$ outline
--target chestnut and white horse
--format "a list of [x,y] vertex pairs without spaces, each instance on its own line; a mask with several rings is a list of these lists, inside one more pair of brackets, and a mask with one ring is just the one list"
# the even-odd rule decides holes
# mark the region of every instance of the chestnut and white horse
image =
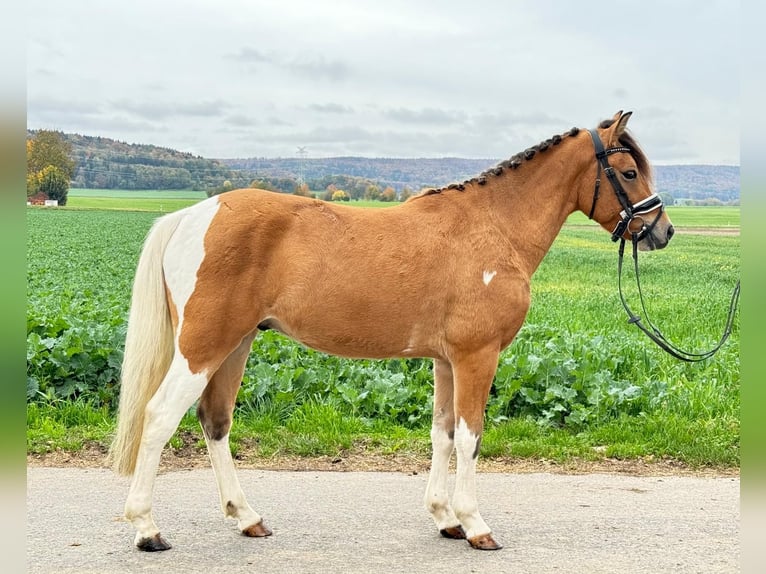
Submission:
[[[431,436],[434,451],[424,502],[442,536],[464,539],[477,549],[500,549],[476,504],[475,471],[487,399],[501,350],[509,345],[524,321],[530,302],[530,279],[570,214],[579,209],[618,237],[636,235],[641,249],[664,248],[674,231],[653,188],[649,162],[626,127],[630,114],[621,112],[592,130],[572,129],[530,148],[471,180],[423,193],[396,207],[378,209],[357,208],[249,188],[224,193],[158,219],[147,237],[136,271],[123,366],[118,428],[111,452],[115,471],[132,476],[124,514],[136,529],[135,545],[149,551],[171,548],[152,519],[153,488],[162,450],[185,412],[195,403],[218,485],[223,513],[237,520],[241,533],[257,538],[272,533],[248,502],[237,478],[228,443],[232,415],[245,364],[259,330],[274,329],[314,349],[341,356],[360,358],[423,357],[433,358],[434,400]],[[451,499],[448,492],[448,463],[454,449],[456,453],[456,481]]]

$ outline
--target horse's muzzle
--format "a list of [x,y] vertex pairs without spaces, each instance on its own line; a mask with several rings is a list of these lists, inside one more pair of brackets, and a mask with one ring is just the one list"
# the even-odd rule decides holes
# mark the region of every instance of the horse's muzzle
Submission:
[[670,222],[665,226],[659,224],[655,225],[653,229],[648,233],[639,241],[638,246],[639,250],[644,251],[648,251],[665,248],[668,244],[675,233],[674,227]]

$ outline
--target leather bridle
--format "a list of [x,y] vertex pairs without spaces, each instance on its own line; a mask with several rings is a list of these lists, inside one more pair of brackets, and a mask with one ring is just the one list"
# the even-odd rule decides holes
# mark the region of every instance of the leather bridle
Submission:
[[[599,194],[601,170],[605,173],[622,208],[619,221],[612,233],[612,241],[620,240],[618,263],[618,291],[623,306],[629,318],[628,322],[634,324],[662,349],[678,359],[689,362],[696,362],[712,357],[723,345],[730,335],[739,298],[740,284],[738,279],[732,295],[726,323],[722,337],[712,349],[698,353],[685,351],[672,344],[649,318],[641,289],[638,261],[638,243],[653,231],[664,210],[661,198],[655,193],[634,204],[629,199],[614,171],[608,162],[608,156],[615,153],[632,153],[629,148],[621,146],[605,149],[596,131],[591,128],[590,133],[594,144],[598,168],[593,199],[589,216],[592,220]],[[622,275],[625,240],[624,235],[626,231],[630,231],[636,282],[642,310],[648,325],[648,329],[642,322],[642,317],[635,314],[629,307],[622,292]],[[649,225],[641,216],[657,209],[657,214]],[[637,221],[641,227],[631,225]]]
[[[629,147],[619,146],[605,149],[596,130],[589,130],[594,145],[598,168],[591,210],[588,217],[592,220],[599,194],[601,181],[600,177],[602,170],[610,183],[623,210],[620,213],[620,220],[612,233],[612,241],[617,241],[629,229],[632,235],[636,235],[639,241],[651,233],[664,211],[663,203],[658,194],[654,193],[633,205],[623,188],[613,168],[608,164],[608,156],[615,153],[632,153]],[[641,216],[658,209],[657,214],[649,225]],[[632,222],[638,221],[640,225],[637,232],[633,232]]]

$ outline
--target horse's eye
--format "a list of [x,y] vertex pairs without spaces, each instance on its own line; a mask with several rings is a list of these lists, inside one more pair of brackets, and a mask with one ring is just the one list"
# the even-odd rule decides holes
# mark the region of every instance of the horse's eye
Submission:
[[636,178],[638,173],[634,170],[628,170],[622,174],[624,178],[628,180],[632,180]]

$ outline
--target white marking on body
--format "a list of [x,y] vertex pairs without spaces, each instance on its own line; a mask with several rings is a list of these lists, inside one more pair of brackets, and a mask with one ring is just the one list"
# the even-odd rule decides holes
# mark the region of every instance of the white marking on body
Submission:
[[180,222],[166,249],[163,260],[163,268],[165,275],[165,280],[175,305],[178,317],[178,328],[176,334],[176,345],[180,335],[184,313],[184,309],[196,286],[197,272],[205,257],[204,241],[207,230],[218,210],[220,205],[217,197],[212,197],[194,205]]
[[484,284],[488,286],[497,273],[496,271],[489,271],[485,270],[483,273],[483,280]]

